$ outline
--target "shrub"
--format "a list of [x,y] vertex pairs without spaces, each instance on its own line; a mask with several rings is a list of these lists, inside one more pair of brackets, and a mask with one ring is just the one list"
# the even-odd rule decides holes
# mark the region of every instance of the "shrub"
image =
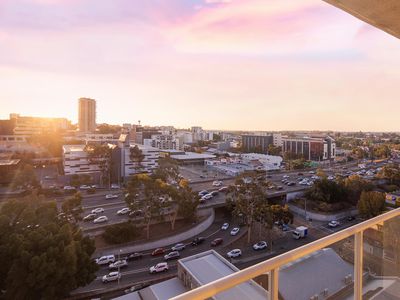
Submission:
[[134,224],[130,221],[127,222],[113,225],[107,227],[105,231],[102,235],[105,241],[109,244],[117,244],[126,243],[134,240],[139,235],[138,230]]

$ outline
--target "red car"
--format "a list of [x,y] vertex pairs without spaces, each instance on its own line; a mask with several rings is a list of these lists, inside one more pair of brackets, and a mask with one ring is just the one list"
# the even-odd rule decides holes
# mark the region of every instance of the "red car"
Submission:
[[161,255],[165,253],[165,249],[163,248],[158,248],[154,250],[151,255],[154,256]]
[[211,242],[211,246],[215,247],[216,246],[221,245],[223,243],[223,239],[221,238],[217,238],[215,239]]

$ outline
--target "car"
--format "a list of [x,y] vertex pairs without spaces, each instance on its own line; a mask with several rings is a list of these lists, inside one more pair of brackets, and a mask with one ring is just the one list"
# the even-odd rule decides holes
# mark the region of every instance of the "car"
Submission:
[[169,253],[164,256],[164,258],[166,261],[179,258],[180,256],[179,252],[177,251],[173,251]]
[[201,198],[204,198],[205,200],[209,200],[214,197],[213,196],[211,193],[209,193],[205,195]]
[[218,195],[218,191],[213,191],[210,193],[214,198],[214,196]]
[[108,220],[107,216],[101,216],[97,218],[92,222],[95,223],[100,223],[107,222]]
[[111,184],[111,189],[118,189],[121,187],[117,184]]
[[211,246],[214,247],[215,247],[222,244],[223,243],[223,239],[221,238],[217,238],[215,239],[211,242]]
[[223,184],[222,181],[214,181],[212,184],[212,186],[218,187],[222,185]]
[[218,192],[226,192],[228,189],[228,187],[224,186],[220,188],[219,187]]
[[181,243],[176,244],[175,246],[171,247],[171,250],[174,251],[181,251],[185,249],[185,244]]
[[288,175],[283,175],[282,179],[283,177],[283,179],[287,179],[291,177]]
[[139,217],[143,215],[143,211],[141,210],[136,210],[129,213],[130,218],[131,217]]
[[224,223],[221,228],[221,230],[227,230],[229,227],[229,223]]
[[165,262],[161,262],[163,263],[158,263],[157,265],[153,266],[149,269],[150,274],[158,273],[161,272],[168,271],[168,264]]
[[95,219],[97,215],[93,213],[92,213],[88,215],[83,218],[83,221],[88,222],[86,221],[91,221]]
[[336,178],[335,177],[331,175],[332,176],[328,176],[327,179],[331,181],[332,181]]
[[203,196],[209,193],[207,190],[203,190],[199,192],[198,195],[202,197]]
[[108,194],[104,197],[107,199],[114,199],[120,197],[118,195],[112,194]]
[[96,208],[91,211],[92,215],[93,214],[103,213],[105,210],[103,208],[99,207],[100,208]]
[[296,175],[301,176],[305,175],[301,172],[300,172]]
[[102,282],[105,283],[106,283],[119,280],[121,278],[121,274],[118,272],[111,272],[108,274],[103,276],[102,278]]
[[122,259],[122,260],[115,261],[115,262],[110,264],[109,267],[109,269],[116,269],[123,268],[128,266],[128,264],[126,260]]
[[232,229],[230,233],[231,236],[236,236],[239,232],[241,230],[237,227],[236,227]]
[[355,217],[353,216],[348,216],[347,219],[347,221],[351,221],[355,220]]
[[288,225],[286,224],[282,224],[282,231],[288,231],[290,229]]
[[297,184],[294,182],[288,182],[287,185],[290,186],[294,186]]
[[206,176],[204,175],[200,175],[200,178],[206,178]]
[[72,186],[64,186],[64,188],[62,189],[67,190],[75,190],[76,188]]
[[156,256],[161,255],[165,253],[165,249],[163,248],[158,248],[154,250],[151,254],[152,256]]
[[267,248],[267,242],[265,241],[261,241],[253,245],[253,249],[256,250],[262,250]]
[[194,246],[196,246],[204,242],[205,240],[205,238],[203,237],[196,237],[192,242],[191,244]]
[[243,254],[242,253],[240,249],[234,249],[230,251],[227,254],[227,256],[230,258],[234,258],[239,257]]
[[131,210],[128,208],[123,208],[117,211],[117,215],[123,215],[128,214]]
[[80,188],[82,190],[87,190],[91,188],[89,185],[81,185]]
[[107,256],[103,256],[95,260],[98,265],[107,265],[111,263],[115,262],[115,256],[113,255],[105,255]]
[[330,221],[328,224],[329,227],[334,228],[340,225],[341,224],[337,221],[333,220],[334,221]]
[[278,190],[282,190],[284,188],[281,186],[276,186],[277,191]]
[[136,252],[128,254],[126,258],[125,259],[129,261],[130,260],[138,260],[143,258],[143,254],[138,252]]
[[315,174],[315,171],[309,171],[309,174]]

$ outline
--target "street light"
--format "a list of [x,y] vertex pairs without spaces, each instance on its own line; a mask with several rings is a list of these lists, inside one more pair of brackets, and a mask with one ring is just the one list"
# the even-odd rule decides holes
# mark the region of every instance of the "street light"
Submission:
[[[120,283],[121,272],[120,274],[120,263],[119,262],[118,268],[118,287]],[[118,257],[118,261],[120,262],[120,255],[122,251],[123,250],[119,249]]]

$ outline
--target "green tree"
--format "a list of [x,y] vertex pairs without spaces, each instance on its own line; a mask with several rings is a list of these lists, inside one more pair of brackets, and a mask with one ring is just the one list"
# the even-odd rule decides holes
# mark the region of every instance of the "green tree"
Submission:
[[159,160],[159,164],[158,168],[156,168],[153,174],[153,178],[157,178],[162,180],[166,182],[174,182],[178,183],[180,180],[179,173],[179,169],[178,165],[176,161],[168,157],[164,158],[160,158]]
[[378,174],[378,177],[388,179],[386,180],[390,180],[390,184],[394,184],[395,181],[396,183],[400,181],[400,170],[398,165],[396,164],[388,164],[387,166],[386,164]]
[[278,146],[272,145],[274,144],[269,144],[268,147],[267,151],[269,155],[273,155],[277,156],[281,155],[282,148]]
[[344,185],[347,190],[348,201],[349,200],[355,206],[360,198],[361,193],[364,191],[370,191],[373,189],[373,185],[370,181],[366,180],[361,177],[357,175],[354,175],[350,176],[344,180]]
[[73,195],[73,196],[68,198],[63,202],[61,207],[63,212],[67,215],[72,215],[75,221],[81,220],[81,213],[83,212],[82,205],[82,198],[81,194],[78,192]]
[[101,173],[101,180],[103,185],[110,186],[111,182],[112,160],[112,146],[105,144],[90,144],[85,147],[85,151],[87,152],[89,161],[93,163],[98,165]]
[[141,173],[143,168],[142,163],[145,157],[141,149],[136,145],[135,146],[130,148],[130,153],[129,157],[132,162],[134,163],[134,167],[136,171],[136,173]]
[[3,299],[62,299],[68,296],[69,292],[79,287],[84,286],[94,280],[97,266],[91,257],[95,249],[93,241],[83,236],[76,226],[58,218],[56,202],[48,202],[41,198],[33,195],[26,198],[8,201],[1,207],[0,214],[0,290],[4,291]]
[[346,201],[347,197],[347,191],[343,184],[332,181],[327,180],[326,178],[322,178],[321,180],[317,180],[314,184],[310,189],[306,191],[305,196],[309,199],[318,202],[332,203],[336,203]]
[[27,188],[28,187],[39,187],[39,183],[35,173],[34,168],[30,165],[25,165],[21,167],[20,167],[17,172],[16,172],[11,185],[13,189],[15,189],[19,187]]
[[360,215],[364,217],[365,218],[371,218],[376,216],[380,214],[385,211],[385,195],[382,193],[374,191],[371,191],[367,192],[362,192],[358,204],[358,208]]
[[102,236],[108,244],[118,244],[130,242],[139,236],[139,233],[137,227],[131,222],[133,221],[127,221],[127,222],[116,224],[109,226],[107,226]]

